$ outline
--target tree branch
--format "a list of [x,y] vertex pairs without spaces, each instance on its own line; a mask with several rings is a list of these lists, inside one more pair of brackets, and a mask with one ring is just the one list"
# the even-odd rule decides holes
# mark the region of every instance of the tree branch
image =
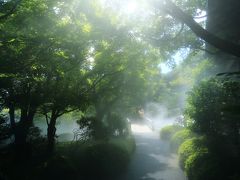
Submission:
[[46,112],[45,116],[47,125],[49,126],[49,118]]
[[199,48],[195,48],[195,50],[200,50],[212,55],[216,55],[217,53],[218,52],[214,52],[204,48],[198,47]]
[[195,22],[193,18],[189,15],[184,12],[178,7],[170,0],[166,0],[160,5],[163,7],[159,7],[170,15],[184,23],[200,38],[202,39],[216,48],[226,53],[233,55],[237,57],[240,57],[240,45],[234,43],[224,39],[220,38],[201,27],[197,22]]
[[123,71],[121,70],[112,72],[106,73],[105,72],[102,76],[98,78],[93,82],[92,86],[91,86],[81,93],[81,95],[83,95],[88,92],[94,89],[106,76],[109,76],[120,73],[121,72]]
[[207,18],[207,15],[202,15],[204,16],[195,16],[194,19],[198,19]]
[[72,112],[78,110],[80,108],[74,108],[69,110],[65,110],[63,111],[58,113],[57,117],[59,117],[63,115],[64,114]]
[[179,31],[172,39],[173,40],[177,39],[181,34],[183,32],[184,28],[184,23],[181,24],[181,29]]
[[0,21],[6,18],[14,13],[17,8],[17,7],[21,2],[23,0],[18,0],[9,11],[5,14],[0,16]]

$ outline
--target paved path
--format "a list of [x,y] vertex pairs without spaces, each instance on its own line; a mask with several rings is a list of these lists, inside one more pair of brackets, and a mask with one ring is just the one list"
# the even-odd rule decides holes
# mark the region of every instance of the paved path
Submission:
[[178,166],[178,162],[177,155],[169,153],[169,143],[160,140],[157,132],[153,132],[145,125],[132,125],[132,127],[136,142],[136,151],[129,166],[126,174],[122,176],[119,180],[186,180],[184,174]]

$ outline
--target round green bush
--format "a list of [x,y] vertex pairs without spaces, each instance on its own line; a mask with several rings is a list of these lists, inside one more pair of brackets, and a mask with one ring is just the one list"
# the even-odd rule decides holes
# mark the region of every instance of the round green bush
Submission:
[[115,175],[116,176],[123,172],[127,166],[134,151],[136,143],[132,135],[128,137],[124,137],[112,138],[108,140],[97,140],[99,141],[91,140],[82,142],[66,143],[59,143],[57,146],[57,153],[67,158],[73,167],[76,169],[79,179],[115,179]]
[[188,157],[197,152],[207,152],[208,150],[205,145],[205,140],[202,138],[192,138],[187,140],[181,144],[178,151],[179,157],[179,164],[182,169],[185,170],[186,162],[186,161],[188,158]]
[[170,147],[171,151],[176,153],[177,152],[179,147],[182,143],[188,139],[190,139],[194,137],[193,132],[188,129],[185,129],[181,130],[175,133],[172,137],[170,141]]
[[197,151],[189,156],[186,161],[185,164],[185,171],[187,175],[189,180],[206,180],[221,179],[221,171],[216,159],[214,156],[207,152],[203,150],[201,151]]
[[160,131],[160,138],[163,140],[167,140],[169,141],[175,133],[183,129],[184,128],[178,125],[168,125],[170,126],[163,127]]

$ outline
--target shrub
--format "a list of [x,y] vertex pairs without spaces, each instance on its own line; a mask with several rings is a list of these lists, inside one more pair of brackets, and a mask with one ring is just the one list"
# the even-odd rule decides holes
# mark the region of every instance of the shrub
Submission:
[[109,132],[110,136],[128,136],[130,133],[130,129],[129,129],[127,120],[117,113],[110,113],[107,118],[106,120],[107,122],[107,128]]
[[190,139],[194,137],[193,132],[188,129],[185,129],[181,130],[175,133],[172,137],[170,141],[170,147],[171,151],[176,153],[177,152],[179,147],[182,143],[188,139]]
[[202,149],[202,150],[197,151],[190,155],[187,159],[185,163],[185,171],[187,175],[189,180],[206,180],[221,179],[221,171],[219,166],[214,156]]
[[[239,177],[239,161],[240,157],[239,138],[239,121],[240,113],[239,109],[240,105],[240,72],[234,73],[222,73],[213,78],[201,82],[190,91],[187,101],[187,105],[184,116],[190,120],[186,123],[189,128],[196,133],[206,137],[206,146],[210,153],[207,155],[198,150],[203,146],[198,147],[194,145],[187,147],[187,142],[182,144],[179,150],[180,156],[180,164],[185,167],[188,174],[191,179],[210,179],[211,176],[210,171],[214,173],[213,178],[217,173],[222,175],[211,179],[233,179]],[[195,149],[196,153],[191,149]],[[197,152],[201,152],[200,154],[196,154]],[[215,162],[218,162],[217,166]]]
[[68,158],[64,156],[54,155],[56,156],[51,157],[44,163],[39,167],[34,169],[30,178],[30,179],[39,180],[43,179],[48,180],[56,179],[60,180],[69,179],[75,179],[77,173],[76,169]]
[[99,141],[92,140],[94,141],[88,141],[83,143],[79,142],[71,143],[62,143],[58,144],[57,150],[58,154],[67,158],[73,167],[75,167],[81,178],[85,179],[89,178],[94,179],[101,177],[103,180],[105,177],[109,177],[117,175],[122,172],[126,168],[128,163],[135,148],[135,142],[133,137],[129,137],[123,138],[117,137],[119,138],[112,138],[108,141],[98,140]]
[[84,159],[86,171],[84,172],[91,176],[92,174],[100,176],[105,175],[112,175],[121,172],[127,165],[130,159],[128,152],[124,149],[120,148],[117,146],[112,144],[104,143],[98,143],[100,144],[95,144],[87,148],[86,151]]
[[238,128],[232,128],[234,127],[238,127],[238,118],[236,118],[240,116],[239,110],[240,104],[240,93],[239,95],[240,87],[240,77],[239,73],[232,73],[224,75],[215,77],[208,80],[200,82],[197,86],[195,86],[189,94],[187,101],[187,106],[185,110],[185,116],[192,120],[189,124],[193,131],[208,137],[212,139],[226,137],[231,144],[234,145],[235,141],[239,136]]
[[175,133],[183,129],[184,128],[178,125],[170,125],[168,126],[167,126],[161,129],[160,132],[160,138],[163,140],[170,140]]
[[208,152],[208,150],[205,146],[205,142],[204,138],[191,138],[193,139],[189,139],[182,143],[180,147],[179,148],[178,152],[179,156],[179,162],[180,166],[183,170],[185,169],[186,161],[191,155],[197,152]]
[[102,119],[98,119],[97,117],[80,117],[82,118],[76,122],[80,125],[80,129],[86,129],[87,134],[86,135],[87,137],[92,138],[96,140],[104,139],[108,139],[112,137],[125,137],[129,135],[130,135],[130,130],[129,125],[125,117],[124,119],[120,114],[112,112],[103,117]]
[[129,156],[134,152],[136,147],[135,140],[133,136],[129,136],[126,138],[114,138],[110,139],[109,143],[113,144],[119,147],[120,148],[124,149],[128,154]]
[[0,111],[0,140],[8,139],[10,137],[11,133],[10,128],[7,122],[7,118],[5,114],[2,114]]
[[86,168],[85,172],[88,172],[89,175],[94,172],[95,176],[97,174],[101,176],[102,175],[106,175],[110,176],[115,175],[122,172],[126,168],[135,147],[135,143],[133,139],[134,138],[114,138],[107,142],[98,142],[89,146],[85,149],[84,156],[85,168]]

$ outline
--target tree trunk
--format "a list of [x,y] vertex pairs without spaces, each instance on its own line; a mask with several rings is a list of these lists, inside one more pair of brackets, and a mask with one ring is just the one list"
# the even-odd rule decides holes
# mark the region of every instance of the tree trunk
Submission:
[[[227,2],[224,0],[208,0],[207,15],[208,13],[207,20],[207,27],[206,27],[209,32],[214,34],[219,37],[233,43],[238,44],[239,44],[240,40],[240,20],[239,16],[240,12],[240,1],[234,0],[228,0]],[[222,51],[215,49],[212,45],[208,44],[207,48],[217,52],[212,57],[214,60],[216,65],[217,65],[219,73],[224,72],[230,72],[239,71],[240,67],[240,59]]]
[[34,116],[36,112],[37,107],[33,107],[28,109],[26,108],[22,108],[21,111],[21,115],[19,123],[16,125],[15,130],[15,142],[17,154],[17,156],[19,156],[23,158],[26,157],[30,157],[31,155],[31,146],[28,142],[27,144],[27,137],[29,130],[30,127],[33,126],[33,122]]
[[48,145],[48,153],[51,153],[49,154],[53,153],[54,149],[55,141],[56,129],[55,125],[56,126],[57,115],[56,117],[55,113],[52,113],[50,120],[50,124],[49,122],[47,131]]
[[31,147],[27,142],[27,137],[29,126],[27,121],[22,121],[18,123],[15,129],[15,139],[16,153],[17,159],[24,160],[26,158],[31,156]]
[[[223,37],[217,35],[213,32],[206,30],[199,25],[191,16],[185,13],[179,8],[170,0],[166,0],[165,3],[163,10],[175,18],[186,24],[197,36],[213,46],[221,51],[234,56],[236,57],[240,57],[240,46],[238,41],[231,41],[231,37],[230,39],[226,38],[221,38]],[[236,3],[237,1],[235,0],[230,0],[231,2],[224,3],[224,8],[226,3],[230,10],[227,12],[231,12],[228,14],[231,14],[234,10],[238,10],[234,13],[235,15],[239,14],[239,3]],[[238,16],[233,16],[230,17],[232,18],[239,19]],[[239,26],[239,22],[234,24]],[[234,9],[235,3],[237,6],[237,8],[235,7]],[[230,59],[225,59],[226,62]],[[213,0],[217,2],[218,4],[218,0]],[[222,13],[220,10],[220,13],[224,14],[226,13]]]
[[14,103],[10,103],[9,108],[10,123],[10,125],[11,127],[13,134],[16,126],[15,119],[15,108],[13,104]]
[[27,125],[28,127],[27,118],[27,109],[25,108],[21,108],[21,113],[20,120],[15,129],[15,143],[17,147],[20,147],[25,145],[26,144],[27,128],[28,130]]
[[37,107],[32,107],[28,109],[24,107],[24,108],[21,109],[21,113],[20,122],[18,123],[17,132],[17,136],[16,138],[17,144],[24,144],[26,143],[26,139],[28,132],[29,129],[32,125],[33,127],[33,122],[34,116],[36,112]]

